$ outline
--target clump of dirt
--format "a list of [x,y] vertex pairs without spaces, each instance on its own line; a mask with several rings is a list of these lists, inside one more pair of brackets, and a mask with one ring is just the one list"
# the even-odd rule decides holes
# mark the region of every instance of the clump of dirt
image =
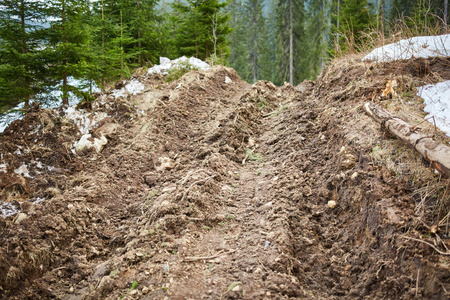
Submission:
[[[233,69],[218,66],[206,71],[192,71],[167,84],[161,75],[135,74],[146,87],[141,95],[115,98],[111,92],[99,96],[86,115],[103,112],[108,116],[95,124],[89,132],[95,137],[105,136],[108,142],[101,151],[72,152],[73,145],[81,138],[79,123],[65,119],[63,111],[36,109],[4,132],[0,146],[6,168],[0,170],[1,197],[20,212],[0,220],[0,296],[11,298],[117,299],[202,298],[209,299],[334,298],[447,298],[449,268],[444,255],[450,245],[445,225],[448,220],[448,181],[429,169],[416,154],[398,141],[389,138],[361,109],[365,101],[374,101],[413,122],[422,117],[414,89],[431,73],[435,79],[448,77],[436,60],[420,61],[428,75],[406,65],[400,75],[390,64],[369,64],[347,59],[328,67],[315,82],[305,81],[302,85],[277,87],[264,80],[251,85],[242,81]],[[399,84],[389,98],[382,96],[388,82],[395,79]],[[419,124],[421,128],[441,140],[449,139],[426,124]],[[49,167],[41,172],[37,164]]]

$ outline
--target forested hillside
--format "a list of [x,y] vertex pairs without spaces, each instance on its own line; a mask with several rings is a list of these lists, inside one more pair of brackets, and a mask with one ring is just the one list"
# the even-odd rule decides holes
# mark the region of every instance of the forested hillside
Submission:
[[[344,53],[359,51],[368,44],[379,44],[393,38],[393,33],[397,31],[399,39],[409,35],[443,33],[448,17],[448,0],[417,0],[413,1],[391,0],[235,0],[226,1],[212,0],[163,1],[151,0],[6,0],[1,3],[0,20],[0,106],[2,111],[20,102],[24,102],[27,109],[30,99],[49,102],[52,95],[57,95],[57,103],[67,104],[70,93],[89,102],[93,86],[98,86],[102,89],[119,79],[128,78],[134,68],[152,66],[161,56],[174,58],[186,55],[233,67],[243,79],[251,83],[261,79],[270,80],[281,86],[285,81],[295,85],[306,79],[314,79],[330,59]],[[84,79],[84,86],[69,84],[72,78]],[[56,89],[59,93],[48,93]]]

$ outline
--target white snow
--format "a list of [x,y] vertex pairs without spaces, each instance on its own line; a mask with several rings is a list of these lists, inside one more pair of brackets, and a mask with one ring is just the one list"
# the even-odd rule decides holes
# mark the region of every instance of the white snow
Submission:
[[20,212],[20,208],[19,210],[13,203],[7,202],[1,202],[0,200],[0,216],[4,218],[14,215]]
[[[415,37],[407,39],[375,49],[362,59],[367,60],[381,62],[385,62],[415,58],[444,57],[450,56],[450,34],[436,36],[425,36]],[[429,114],[425,117],[433,124],[436,123],[436,126],[450,137],[450,81],[440,82],[441,83],[427,85],[418,88],[418,95],[424,99],[425,106],[424,111]]]
[[192,57],[188,58],[184,56],[173,60],[171,60],[165,57],[160,57],[160,65],[156,65],[148,70],[148,74],[157,74],[155,73],[166,75],[168,74],[169,70],[183,68],[189,69],[187,68],[202,70],[207,70],[211,67],[207,63],[199,59]]
[[[425,85],[425,86],[418,88],[418,95],[424,99],[425,106],[424,111],[429,114],[425,117],[430,119],[428,120],[432,123],[436,122],[436,126],[443,131],[446,135],[450,137],[450,81],[445,81],[435,84]],[[432,118],[429,117],[434,117],[434,122]]]
[[31,178],[33,177],[29,175],[29,172],[27,166],[24,164],[23,163],[20,167],[14,170],[15,173],[24,177],[28,177]]
[[80,138],[79,142],[75,143],[74,148],[76,152],[78,152],[86,148],[93,148],[98,152],[102,152],[100,151],[104,148],[102,147],[107,144],[107,140],[103,135],[100,139],[94,138],[94,143],[89,140],[91,138],[91,134],[85,134]]
[[415,58],[424,58],[440,56],[445,57],[450,55],[450,33],[445,35],[435,36],[420,36],[402,40],[396,43],[386,45],[375,49],[363,58],[363,60],[371,60],[381,62],[385,62]]
[[88,134],[90,130],[92,130],[97,124],[99,122],[109,116],[104,112],[87,112],[81,109],[76,109],[75,106],[71,106],[66,109],[65,108],[66,118],[73,120],[82,135]]
[[115,98],[122,97],[123,97],[128,94],[135,95],[139,94],[140,93],[145,89],[145,85],[138,80],[133,78],[130,82],[125,85],[126,86],[119,90],[114,90],[113,89],[112,94]]
[[[55,88],[60,90],[51,91],[47,94],[45,93],[37,94],[35,98],[30,100],[30,103],[36,101],[41,101],[41,108],[52,108],[59,107],[61,104],[60,100],[62,96],[61,88],[62,82],[55,87]],[[20,111],[24,106],[23,102],[13,108],[8,112],[0,115],[0,133],[4,131],[8,125],[14,121],[22,118],[24,114]],[[81,91],[89,91],[89,82],[86,80],[82,80],[76,79],[70,76],[68,79],[68,84],[75,87],[80,88]],[[73,106],[79,103],[81,99],[77,97],[73,94],[69,92],[69,106]],[[96,93],[101,91],[94,83],[92,86],[92,93]],[[58,101],[54,101],[54,99],[58,99]]]

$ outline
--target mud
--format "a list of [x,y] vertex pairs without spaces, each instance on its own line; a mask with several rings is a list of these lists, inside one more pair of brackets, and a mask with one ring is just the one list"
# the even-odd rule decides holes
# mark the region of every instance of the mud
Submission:
[[[63,112],[36,108],[21,121],[16,121],[1,136],[1,164],[7,165],[0,173],[1,200],[21,211],[0,219],[0,298],[16,299],[275,299],[298,298],[317,299],[352,298],[377,299],[448,298],[450,279],[448,256],[436,252],[447,253],[450,243],[448,237],[449,207],[448,180],[435,173],[416,153],[384,133],[361,109],[365,101],[374,101],[412,123],[421,121],[421,100],[414,95],[415,87],[425,80],[450,79],[443,61],[433,60],[418,62],[419,69],[411,62],[398,66],[365,63],[353,59],[339,61],[327,68],[315,82],[305,82],[298,86],[275,87],[271,82],[260,81],[252,86],[242,81],[233,69],[218,66],[208,71],[191,71],[176,81],[165,83],[161,76],[138,75],[147,88],[142,95],[115,99],[108,94],[99,96],[89,109],[109,115],[92,129],[93,136],[104,136],[109,140],[100,154],[91,149],[75,155],[71,150],[80,135],[77,125],[66,118]],[[380,97],[387,81],[394,78],[400,82],[397,99]],[[418,126],[433,137],[448,142],[448,138],[426,123]],[[28,173],[16,172],[24,164]],[[234,82],[224,83],[226,75]]]

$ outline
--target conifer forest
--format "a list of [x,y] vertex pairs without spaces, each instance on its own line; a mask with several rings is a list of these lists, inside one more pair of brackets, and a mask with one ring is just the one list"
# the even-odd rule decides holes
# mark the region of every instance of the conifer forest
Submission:
[[437,33],[436,28],[444,30],[448,20],[447,0],[253,0],[189,0],[183,1],[129,0],[3,0],[0,9],[0,108],[4,111],[17,103],[24,102],[27,108],[30,99],[47,100],[38,98],[56,89],[61,89],[60,103],[66,105],[70,92],[80,98],[89,100],[89,88],[83,92],[78,87],[72,86],[67,78],[83,78],[87,87],[95,85],[103,89],[112,82],[129,77],[136,67],[149,67],[159,62],[159,57],[176,58],[185,55],[232,67],[236,70],[243,80],[252,83],[263,78],[281,86],[285,81],[295,86],[306,79],[314,79],[330,59],[340,55],[359,51],[368,43],[391,36],[400,23],[406,28],[414,28],[414,34],[426,34],[431,27]]

